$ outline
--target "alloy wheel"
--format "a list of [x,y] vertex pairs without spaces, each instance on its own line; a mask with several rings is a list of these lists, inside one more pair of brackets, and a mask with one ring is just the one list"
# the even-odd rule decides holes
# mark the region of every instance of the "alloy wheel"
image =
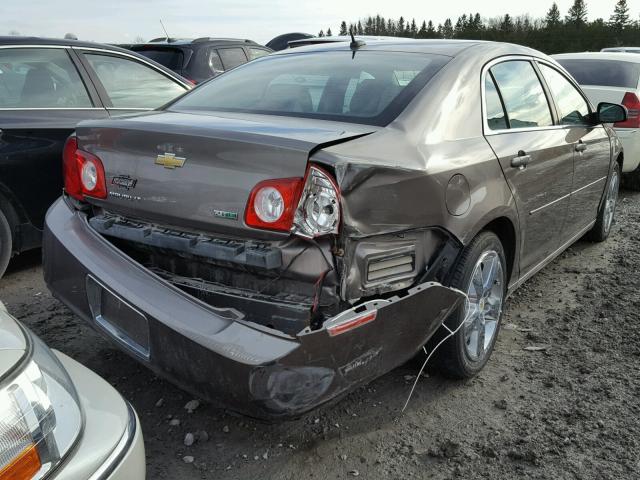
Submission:
[[482,254],[475,265],[467,290],[468,301],[463,329],[466,353],[472,361],[482,361],[487,354],[492,341],[497,331],[504,298],[504,271],[500,255],[495,250],[489,250]]

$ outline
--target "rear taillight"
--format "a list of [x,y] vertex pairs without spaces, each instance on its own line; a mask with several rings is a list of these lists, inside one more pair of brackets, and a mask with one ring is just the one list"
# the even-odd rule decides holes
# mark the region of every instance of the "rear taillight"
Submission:
[[627,92],[624,96],[622,103],[622,105],[626,107],[628,111],[627,120],[623,122],[614,123],[614,127],[621,128],[640,128],[640,100],[636,94],[632,92]]
[[321,168],[314,166],[310,166],[305,177],[305,184],[295,214],[292,231],[300,236],[312,238],[328,234],[337,234],[340,223],[340,196],[338,187],[331,176]]
[[331,176],[319,167],[309,166],[304,179],[298,178],[279,179],[260,182],[251,192],[245,213],[245,221],[248,226],[258,228],[282,231],[290,231],[295,234],[308,238],[312,238],[338,232],[340,221],[340,209],[339,190]]
[[82,200],[86,197],[103,198],[107,197],[105,173],[101,160],[96,156],[88,152],[78,149],[76,136],[72,136],[66,141],[63,152],[63,165],[64,187],[65,192],[70,196],[78,200]]
[[245,223],[251,227],[282,231],[291,231],[296,205],[302,188],[303,178],[289,178],[263,181],[256,185],[250,195],[245,213]]

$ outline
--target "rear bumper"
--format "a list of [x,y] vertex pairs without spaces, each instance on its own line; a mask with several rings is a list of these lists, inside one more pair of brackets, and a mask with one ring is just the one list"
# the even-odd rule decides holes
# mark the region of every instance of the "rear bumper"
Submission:
[[[129,258],[91,229],[84,215],[71,210],[62,198],[52,206],[47,215],[44,238],[44,267],[45,279],[51,291],[79,316],[159,374],[199,396],[245,415],[266,419],[296,417],[387,372],[410,359],[435,332],[446,317],[462,303],[464,294],[434,283],[422,284],[401,297],[369,303],[356,311],[349,309],[325,323],[325,328],[290,336],[244,320],[242,311],[213,308],[184,293]],[[105,297],[139,319],[135,331],[124,332],[103,317],[100,302],[106,302]],[[376,311],[375,319],[345,333],[330,335],[326,325],[336,325]]]
[[640,129],[630,128],[624,129],[618,127],[615,131],[622,144],[624,153],[623,173],[627,173],[636,170],[640,164]]

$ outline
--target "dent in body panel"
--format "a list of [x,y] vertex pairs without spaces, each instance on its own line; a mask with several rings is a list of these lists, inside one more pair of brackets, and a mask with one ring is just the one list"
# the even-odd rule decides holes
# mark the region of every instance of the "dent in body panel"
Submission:
[[[342,196],[342,234],[340,241],[344,256],[341,261],[343,275],[341,295],[348,303],[372,295],[408,287],[431,266],[431,261],[448,241],[452,241],[462,247],[495,218],[506,217],[516,228],[518,220],[513,197],[495,155],[483,137],[471,138],[432,144],[421,143],[412,147],[403,133],[389,129],[317,152],[310,161],[323,164],[334,171]],[[414,245],[416,266],[413,278],[373,287],[364,282],[366,259],[377,252],[403,246]],[[446,199],[451,179],[463,178],[460,195],[452,199],[451,204],[455,204],[455,215],[450,212]],[[392,157],[398,164],[386,165]],[[404,157],[397,157],[397,151],[404,152]]]

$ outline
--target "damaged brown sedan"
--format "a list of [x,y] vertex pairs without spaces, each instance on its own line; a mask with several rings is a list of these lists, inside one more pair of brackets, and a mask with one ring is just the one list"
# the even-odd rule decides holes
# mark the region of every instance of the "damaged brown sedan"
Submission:
[[603,123],[618,121],[626,115],[623,107],[603,103],[594,110],[573,80],[555,61],[536,51],[512,45],[476,42],[390,40],[382,42],[337,43],[284,51],[241,66],[197,88],[161,110],[132,117],[82,123],[64,148],[65,194],[48,212],[45,236],[45,278],[51,290],[78,315],[153,370],[198,395],[244,414],[267,419],[296,417],[391,370],[449,331],[456,332],[439,350],[437,360],[444,371],[459,378],[473,376],[486,364],[497,338],[504,298],[584,233],[600,241],[608,236],[615,211],[622,151],[614,132]]

